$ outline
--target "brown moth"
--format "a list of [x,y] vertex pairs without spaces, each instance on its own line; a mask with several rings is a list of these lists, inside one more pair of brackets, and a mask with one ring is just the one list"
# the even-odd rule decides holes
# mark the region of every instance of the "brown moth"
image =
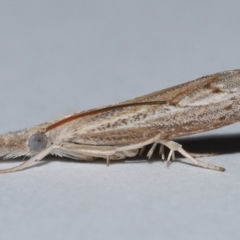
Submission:
[[21,170],[25,168],[35,161],[39,161],[49,154],[81,160],[92,161],[98,158],[106,159],[108,164],[111,160],[118,160],[136,156],[145,145],[153,144],[147,155],[148,159],[152,156],[157,144],[160,144],[160,153],[164,159],[164,146],[170,149],[167,160],[174,159],[174,152],[177,151],[187,158],[194,164],[201,167],[224,172],[224,168],[204,163],[194,158],[183,149],[181,145],[171,140],[173,139],[222,127],[236,122],[240,120],[240,70],[232,70],[209,75],[183,84],[162,90],[127,101],[105,107],[93,109],[86,111],[73,113],[36,126],[32,128],[10,133],[4,134],[0,136],[0,154],[4,159],[13,158],[21,156],[29,156],[30,158],[18,166],[8,169],[0,170],[0,173],[6,173]]

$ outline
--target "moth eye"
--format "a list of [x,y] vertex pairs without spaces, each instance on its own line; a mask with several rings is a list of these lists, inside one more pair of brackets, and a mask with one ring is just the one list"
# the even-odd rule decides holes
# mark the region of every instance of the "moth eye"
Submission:
[[40,152],[42,150],[46,148],[47,144],[47,138],[45,134],[39,132],[34,134],[29,138],[29,145],[30,151],[36,152]]

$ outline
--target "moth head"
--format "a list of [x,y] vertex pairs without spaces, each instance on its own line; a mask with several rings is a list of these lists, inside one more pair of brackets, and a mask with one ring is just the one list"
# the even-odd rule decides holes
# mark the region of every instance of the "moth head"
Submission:
[[48,144],[48,138],[45,133],[44,133],[40,131],[34,131],[30,130],[23,130],[0,135],[0,156],[2,156],[5,158],[13,158],[23,156],[31,156],[36,154],[46,148]]

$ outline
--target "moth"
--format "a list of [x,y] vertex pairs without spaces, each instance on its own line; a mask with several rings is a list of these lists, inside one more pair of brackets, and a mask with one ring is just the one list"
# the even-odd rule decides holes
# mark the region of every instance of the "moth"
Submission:
[[224,171],[224,168],[205,163],[196,159],[184,150],[181,145],[174,141],[173,139],[219,128],[236,122],[240,120],[240,70],[231,70],[205,76],[195,80],[162,90],[155,92],[113,105],[70,114],[25,130],[7,133],[0,136],[0,155],[5,159],[13,158],[21,156],[26,156],[30,158],[18,166],[8,169],[0,170],[0,173],[6,173],[13,172],[24,169],[34,162],[39,161],[49,154],[80,160],[91,161],[101,158],[106,159],[107,165],[112,160],[119,160],[135,156],[142,153],[142,150],[146,145],[153,144],[146,156],[150,159],[158,143],[160,146],[160,154],[164,159],[164,146],[170,150],[167,160],[175,159],[175,151],[180,153],[194,164],[201,167],[214,170]]

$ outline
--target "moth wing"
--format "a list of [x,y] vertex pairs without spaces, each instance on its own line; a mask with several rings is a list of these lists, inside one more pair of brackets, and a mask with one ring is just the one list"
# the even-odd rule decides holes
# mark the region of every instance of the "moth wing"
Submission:
[[156,102],[160,104],[167,103],[171,105],[177,105],[182,106],[191,105],[202,105],[204,99],[204,106],[207,103],[211,104],[224,98],[230,99],[232,95],[227,93],[232,92],[232,89],[239,93],[240,89],[239,85],[240,83],[240,69],[237,70],[234,70],[222,72],[202,77],[195,80],[165,89],[148,94],[118,103],[116,104],[88,110],[86,111],[76,112],[69,114],[65,115],[61,117],[37,126],[37,128],[47,129],[52,126],[55,127],[59,122],[70,121],[68,120],[97,113],[98,112],[107,110],[111,108],[120,107],[123,105],[129,105],[141,103]]
[[[148,136],[153,136],[157,130],[167,133],[162,135],[163,138],[168,137],[166,127],[169,123],[169,118],[174,119],[178,125],[186,113],[186,108],[193,113],[197,121],[203,118],[203,112],[206,112],[206,107],[209,109],[208,112],[213,112],[217,110],[219,113],[230,110],[234,104],[238,104],[239,100],[240,82],[240,70],[233,70],[219,73],[203,77],[196,80],[163,90],[117,104],[101,108],[93,109],[88,111],[67,115],[49,125],[45,130],[49,131],[62,126],[65,130],[63,135],[68,139],[79,144],[100,145],[123,145],[140,141],[147,139]],[[175,137],[182,136],[204,131],[233,123],[237,119],[236,117],[229,122],[215,124],[214,127],[210,124],[208,127],[204,125],[195,130],[183,132],[171,133],[171,137]],[[238,112],[238,108],[233,108]],[[165,126],[163,129],[159,126]]]

